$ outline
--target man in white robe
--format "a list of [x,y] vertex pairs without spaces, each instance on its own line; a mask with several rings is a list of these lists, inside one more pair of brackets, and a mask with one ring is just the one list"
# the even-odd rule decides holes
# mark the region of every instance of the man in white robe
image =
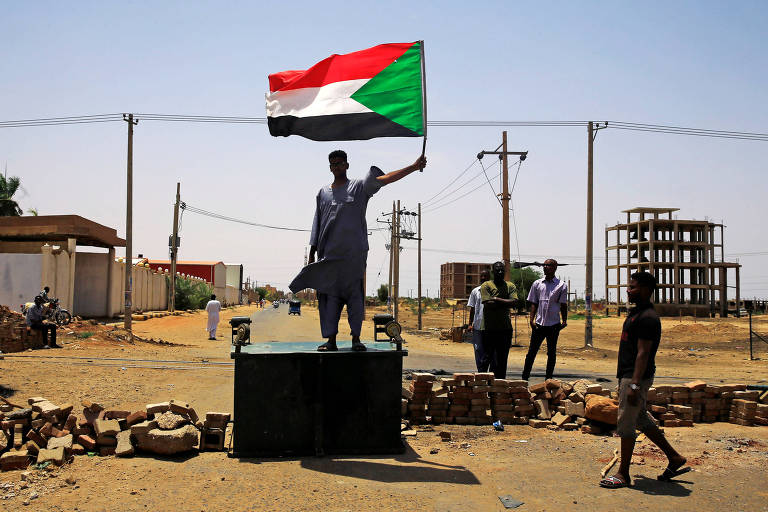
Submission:
[[216,340],[216,332],[219,321],[220,312],[222,307],[220,301],[216,300],[216,294],[211,295],[211,299],[206,305],[205,309],[208,314],[207,330],[209,334],[209,340]]

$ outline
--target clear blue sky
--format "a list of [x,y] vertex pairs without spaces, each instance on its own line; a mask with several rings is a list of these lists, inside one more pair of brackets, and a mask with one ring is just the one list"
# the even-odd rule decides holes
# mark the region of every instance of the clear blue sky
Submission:
[[[0,110],[1,120],[121,112],[263,116],[268,73],[305,68],[332,53],[346,53],[384,42],[426,40],[429,120],[618,120],[768,133],[766,34],[768,5],[763,2],[385,2],[293,2],[287,4],[244,2],[16,2],[3,5]],[[134,249],[152,258],[166,258],[176,181],[182,182],[182,199],[190,204],[234,217],[295,227],[310,226],[317,189],[330,180],[325,155],[337,146],[349,151],[352,177],[362,175],[371,163],[388,170],[412,163],[422,148],[418,139],[380,139],[366,142],[320,143],[298,138],[270,138],[265,126],[164,123],[145,121],[138,124],[135,137]],[[680,218],[724,220],[726,251],[742,263],[742,296],[768,297],[765,161],[768,143],[604,130],[598,135],[595,151],[595,254],[603,256],[603,227],[622,219],[621,210],[636,206],[678,207]],[[126,128],[124,122],[93,125],[0,129],[0,162],[23,181],[20,204],[44,214],[79,214],[124,232]],[[522,258],[554,257],[573,264],[561,272],[583,294],[586,184],[586,131],[582,128],[509,128],[510,149],[529,150],[513,195]],[[247,276],[285,288],[301,266],[308,237],[301,233],[276,232],[185,214],[180,258],[243,262]],[[486,187],[424,218],[424,285],[434,297],[439,283],[439,264],[448,261],[486,261],[500,254],[500,207]],[[427,170],[381,190],[369,203],[369,225],[397,199],[414,211],[470,163],[479,150],[498,146],[502,128],[431,128],[429,133]],[[386,280],[385,235],[375,232],[370,239],[368,291]],[[416,253],[409,244],[402,257],[402,294],[416,293]],[[595,259],[595,294],[603,296],[603,259]],[[478,252],[473,256],[434,250]]]

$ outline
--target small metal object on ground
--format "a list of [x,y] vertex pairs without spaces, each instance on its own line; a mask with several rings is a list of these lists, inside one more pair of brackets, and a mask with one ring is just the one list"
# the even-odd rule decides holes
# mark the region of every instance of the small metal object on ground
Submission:
[[498,496],[503,506],[507,509],[513,509],[520,506],[525,503],[516,499],[510,495],[506,495],[504,496]]

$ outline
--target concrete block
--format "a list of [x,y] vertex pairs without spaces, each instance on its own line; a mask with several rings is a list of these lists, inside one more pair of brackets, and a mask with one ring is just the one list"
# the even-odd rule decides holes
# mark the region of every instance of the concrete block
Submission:
[[126,430],[118,433],[117,438],[117,445],[115,449],[115,455],[118,457],[130,457],[134,455],[134,448],[132,444],[130,439],[131,435],[130,431]]
[[151,430],[156,429],[158,426],[157,421],[153,420],[148,420],[131,426],[130,429],[132,435],[136,436],[140,435],[145,434]]
[[562,425],[571,421],[571,416],[562,414],[558,412],[558,413],[553,416],[551,420],[557,427],[561,427]]
[[170,455],[192,450],[198,445],[198,431],[193,425],[186,425],[182,427],[174,430],[166,430],[154,429],[144,434],[136,436],[137,446],[140,450],[163,455]]
[[97,437],[106,436],[116,436],[120,430],[119,423],[115,420],[97,419],[94,424],[94,430]]
[[65,452],[64,448],[60,446],[56,448],[50,449],[41,449],[37,456],[37,465],[45,462],[49,462],[59,466],[63,465],[65,458]]
[[3,471],[19,469],[25,469],[29,464],[29,453],[24,449],[20,450],[12,450],[0,455],[0,467]]

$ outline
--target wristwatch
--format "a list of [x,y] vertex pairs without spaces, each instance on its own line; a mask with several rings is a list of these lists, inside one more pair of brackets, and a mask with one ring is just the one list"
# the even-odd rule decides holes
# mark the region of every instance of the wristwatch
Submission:
[[640,388],[637,384],[633,383],[631,383],[629,387],[633,390],[636,391],[640,389]]

